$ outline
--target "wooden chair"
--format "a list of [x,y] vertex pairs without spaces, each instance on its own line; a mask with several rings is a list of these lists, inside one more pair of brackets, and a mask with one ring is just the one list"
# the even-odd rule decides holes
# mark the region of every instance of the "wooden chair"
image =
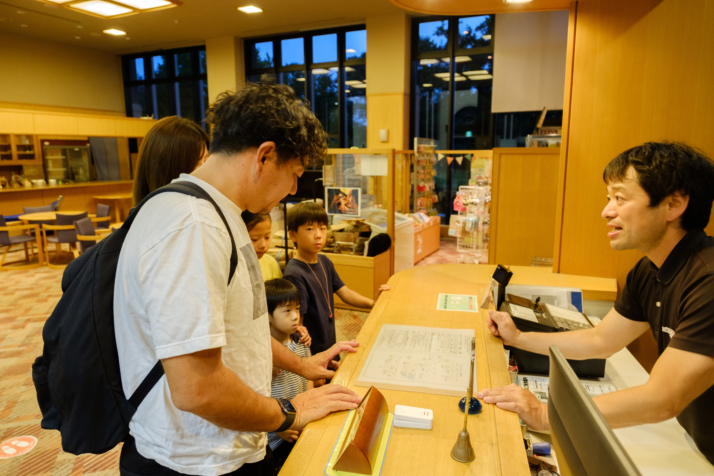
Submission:
[[96,217],[97,219],[94,226],[98,229],[105,229],[109,228],[110,223],[111,219],[111,205],[98,204],[97,206]]
[[89,218],[83,218],[74,222],[75,229],[77,233],[77,238],[79,246],[79,250],[74,249],[74,254],[75,258],[84,253],[98,242],[110,234],[111,230],[109,229],[99,229],[95,230],[93,223],[93,219]]
[[[0,215],[0,247],[7,247],[0,258],[0,271],[35,268],[44,265],[41,247],[39,244],[39,238],[40,234],[39,225],[35,224],[23,224],[18,222],[14,222],[8,227],[4,217]],[[5,265],[5,260],[8,253],[12,246],[21,242],[24,246],[26,265],[10,266]],[[28,247],[28,244],[36,241],[38,245],[38,260],[36,264],[31,262],[33,254],[32,246]],[[10,231],[29,231],[33,231],[32,235],[30,234],[21,234],[10,237]]]
[[[80,214],[70,215],[57,214],[56,219],[57,225],[43,225],[42,227],[47,264],[50,268],[57,269],[64,269],[67,265],[56,265],[50,262],[48,243],[55,243],[55,258],[61,253],[61,245],[65,243],[69,244],[70,252],[74,255],[73,247],[78,241],[74,222],[83,218],[87,218],[88,214],[86,211]],[[55,236],[48,236],[47,231],[56,231]]]

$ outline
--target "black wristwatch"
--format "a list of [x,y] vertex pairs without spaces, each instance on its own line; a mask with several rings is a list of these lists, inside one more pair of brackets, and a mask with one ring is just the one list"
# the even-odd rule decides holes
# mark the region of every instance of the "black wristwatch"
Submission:
[[274,432],[281,432],[285,431],[291,427],[296,417],[296,412],[293,406],[288,399],[279,398],[275,400],[277,400],[283,413],[284,413],[286,417],[284,423]]

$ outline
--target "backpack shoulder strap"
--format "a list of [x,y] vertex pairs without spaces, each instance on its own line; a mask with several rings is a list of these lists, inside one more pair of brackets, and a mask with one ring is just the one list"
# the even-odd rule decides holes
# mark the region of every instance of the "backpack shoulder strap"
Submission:
[[171,183],[154,191],[132,210],[129,216],[121,228],[128,230],[133,222],[135,217],[138,213],[144,204],[156,195],[167,192],[174,192],[196,197],[207,201],[212,204],[225,225],[231,241],[231,247],[230,268],[228,280],[229,285],[237,267],[238,259],[235,241],[229,225],[222,211],[209,193],[199,186],[191,182],[185,181],[181,181]]
[[[231,241],[231,247],[230,268],[228,280],[228,285],[236,272],[238,260],[236,245],[231,229],[223,213],[220,208],[211,196],[203,189],[199,186],[191,182],[185,181],[180,181],[169,184],[154,191],[132,210],[129,216],[122,226],[122,229],[128,231],[141,208],[149,200],[160,193],[171,192],[180,193],[205,200],[212,204],[225,225]],[[165,373],[161,361],[159,359],[152,369],[137,388],[128,400],[133,407],[137,408]]]

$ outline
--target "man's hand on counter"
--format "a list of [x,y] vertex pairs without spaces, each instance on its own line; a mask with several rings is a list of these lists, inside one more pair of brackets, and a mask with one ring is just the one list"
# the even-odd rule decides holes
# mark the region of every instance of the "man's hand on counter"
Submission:
[[494,404],[499,408],[518,413],[519,416],[528,427],[536,431],[550,429],[547,409],[547,405],[538,401],[534,394],[529,391],[522,388],[515,384],[511,384],[507,386],[488,389],[484,389],[476,394],[477,398],[481,399],[486,403]]
[[354,392],[342,386],[334,384],[328,384],[297,395],[291,402],[296,411],[296,416],[294,424],[289,428],[292,430],[300,430],[313,421],[318,420],[335,411],[349,410],[356,409],[362,398]]
[[334,371],[329,368],[338,369],[339,363],[333,360],[339,353],[344,351],[351,352],[356,352],[356,348],[360,345],[356,340],[338,342],[329,349],[323,352],[316,354],[309,358],[302,360],[301,370],[299,374],[309,380],[331,379],[334,375]]
[[489,311],[488,326],[492,334],[503,339],[503,344],[518,347],[517,341],[520,336],[521,332],[516,328],[515,324],[508,313],[494,311]]

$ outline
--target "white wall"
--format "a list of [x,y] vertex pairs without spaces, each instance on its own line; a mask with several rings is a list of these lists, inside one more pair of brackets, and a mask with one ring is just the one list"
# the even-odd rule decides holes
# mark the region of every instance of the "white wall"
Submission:
[[551,12],[527,12],[503,14],[496,15],[494,46],[494,68],[492,113],[504,112],[535,111],[546,107],[550,110],[563,110],[568,21],[568,11],[553,11]]
[[116,55],[23,36],[0,33],[0,62],[3,66],[0,76],[0,102],[7,102],[104,110],[121,112],[125,111],[122,74],[120,57]]

